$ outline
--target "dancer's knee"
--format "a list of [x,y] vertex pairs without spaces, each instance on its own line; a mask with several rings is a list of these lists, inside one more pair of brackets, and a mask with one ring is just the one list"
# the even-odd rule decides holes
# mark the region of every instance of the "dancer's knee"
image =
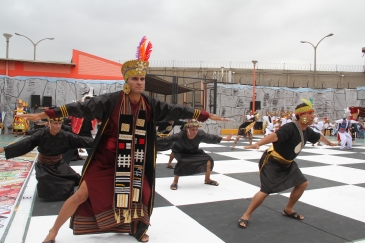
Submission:
[[71,198],[73,202],[80,204],[86,201],[88,197],[88,192],[85,181],[83,182],[77,191],[73,194]]

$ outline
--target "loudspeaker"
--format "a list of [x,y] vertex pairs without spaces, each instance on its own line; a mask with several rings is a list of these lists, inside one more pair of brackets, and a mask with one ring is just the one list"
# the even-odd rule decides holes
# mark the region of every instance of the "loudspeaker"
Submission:
[[34,108],[39,107],[40,105],[40,95],[31,95],[31,107]]
[[51,107],[52,105],[52,97],[50,96],[43,96],[42,105],[44,107]]
[[[255,110],[261,110],[261,101],[255,101]],[[250,110],[252,110],[252,100],[250,103]]]

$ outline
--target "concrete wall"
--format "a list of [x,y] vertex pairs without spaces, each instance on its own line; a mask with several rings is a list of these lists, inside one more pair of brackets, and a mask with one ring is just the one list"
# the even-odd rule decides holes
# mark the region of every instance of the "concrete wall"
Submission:
[[[206,78],[209,79],[217,79],[219,82],[224,83],[241,84],[252,85],[253,81],[253,69],[249,69],[227,68],[223,69],[211,68],[159,68],[151,67],[148,73],[155,74],[174,75],[178,76]],[[274,87],[299,87],[314,88],[314,71],[308,71],[283,70],[261,69],[256,69],[256,84],[258,85]],[[333,72],[317,71],[317,84],[316,88],[355,88],[359,86],[365,86],[365,72]],[[187,78],[179,78],[179,84],[188,83],[192,81]]]
[[[89,91],[91,86],[94,90],[96,95],[122,90],[124,82],[119,80],[111,81],[100,81],[57,78],[16,77],[0,76],[0,107],[1,111],[7,113],[3,122],[6,128],[12,123],[13,113],[16,103],[19,98],[31,105],[31,94],[40,95],[42,101],[42,96],[52,96],[52,105],[58,106],[78,100],[82,98],[83,94]],[[295,106],[301,103],[301,98],[313,99],[317,115],[321,117],[327,116],[331,120],[343,118],[344,108],[352,106],[360,106],[365,107],[365,87],[354,89],[321,89],[299,88],[278,87],[256,86],[256,100],[261,102],[262,109],[261,112],[263,114],[267,111],[271,111],[294,110]],[[220,134],[221,128],[237,128],[243,121],[242,116],[246,114],[249,110],[250,101],[252,100],[252,85],[218,84],[217,114],[232,119],[230,122],[217,122],[208,120],[204,125],[203,129],[214,134]],[[213,84],[207,84],[206,101],[206,110],[212,112],[213,96]],[[40,110],[35,111],[31,108],[31,112],[40,112]]]
[[[28,102],[31,107],[31,95],[40,95],[41,103],[42,103],[42,96],[52,96],[52,105],[59,106],[79,100],[81,100],[83,94],[89,91],[91,86],[94,90],[95,95],[98,95],[117,91],[122,89],[124,82],[119,80],[111,81],[78,80],[76,79],[59,78],[25,77],[16,77],[0,76],[0,108],[1,112],[5,112],[5,118],[3,122],[5,129],[2,133],[7,133],[7,127],[12,124],[14,110],[18,99],[22,99],[24,102]],[[31,109],[31,112],[42,112],[38,108],[37,110]]]

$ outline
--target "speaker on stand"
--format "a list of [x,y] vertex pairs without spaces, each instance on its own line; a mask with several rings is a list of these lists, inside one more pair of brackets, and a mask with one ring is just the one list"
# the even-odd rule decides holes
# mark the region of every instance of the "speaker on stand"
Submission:
[[[261,101],[255,101],[255,108],[256,112],[257,110],[261,110]],[[252,110],[252,101],[250,101],[250,110]]]
[[42,105],[44,107],[52,107],[52,96],[43,96]]
[[31,108],[33,108],[33,112],[34,114],[36,110],[39,106],[40,108],[40,95],[31,95]]

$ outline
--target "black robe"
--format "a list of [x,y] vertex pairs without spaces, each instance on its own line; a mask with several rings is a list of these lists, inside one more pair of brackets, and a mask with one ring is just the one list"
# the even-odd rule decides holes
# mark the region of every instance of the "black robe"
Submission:
[[179,133],[169,136],[165,138],[157,138],[158,150],[159,151],[165,150],[170,147],[177,161],[174,171],[174,175],[183,176],[191,175],[203,172],[206,172],[206,166],[208,161],[211,161],[211,171],[214,166],[214,161],[211,156],[207,154],[201,149],[199,149],[199,144],[202,142],[216,144],[221,142],[222,137],[206,133],[202,130],[199,130],[197,135],[193,139],[189,139],[187,135],[185,130]]
[[[49,128],[45,128],[39,130],[30,136],[26,137],[18,142],[5,147],[5,155],[7,159],[17,157],[25,154],[33,150],[37,146],[38,151],[43,155],[54,156],[60,155],[72,148],[87,147],[91,147],[94,140],[91,138],[82,137],[67,131],[62,130],[54,136],[49,132]],[[78,185],[81,176],[77,173],[61,159],[58,163],[50,165],[38,160],[35,165],[37,184],[37,193],[40,198],[52,200],[62,200],[66,199],[73,194],[74,187]]]
[[[112,117],[115,106],[118,104],[121,96],[121,91],[104,94],[90,99],[89,101],[68,104],[59,108],[55,108],[54,111],[58,117],[68,116],[81,117],[90,120],[97,119],[102,122],[95,139],[94,144],[84,166],[83,170],[82,179],[88,172],[89,166],[95,157],[100,156],[104,148],[99,148],[99,146],[104,146],[103,141],[104,130],[107,128],[110,117]],[[153,210],[155,186],[156,151],[155,147],[156,143],[156,122],[166,120],[192,119],[195,109],[179,105],[171,105],[154,98],[143,95],[150,108],[150,112],[146,130],[147,145],[145,169],[145,175],[151,190],[148,206],[148,212],[150,217]],[[90,226],[83,226],[82,229],[78,227],[76,220],[85,218],[77,215],[78,209],[73,217],[70,225],[74,230],[74,234],[102,233],[103,232],[126,232],[126,226],[121,221],[117,226],[100,228],[96,221],[90,217],[86,217]],[[140,240],[146,232],[149,226],[141,221],[140,221],[136,230],[135,237]],[[79,205],[83,207],[91,207],[89,211],[98,206],[93,204],[93,200],[89,194],[89,198],[86,202],[87,206]],[[113,202],[112,198],[104,198],[105,202]],[[114,224],[112,219],[110,222]],[[103,185],[99,185],[101,188]],[[117,137],[117,132],[115,136]]]
[[[288,165],[283,164],[271,157],[268,160],[266,164],[262,167],[264,161],[268,151],[265,151],[262,156],[259,162],[259,169],[261,169],[260,175],[261,187],[261,191],[268,194],[280,192],[303,183],[307,181],[299,168],[297,163],[294,161]],[[299,131],[294,122],[290,122],[279,128],[276,132],[278,139],[274,144],[273,142],[274,150],[287,160],[294,160],[300,152],[296,153],[295,150],[297,146],[301,146],[301,137]],[[310,143],[316,143],[320,138],[320,134],[315,132],[308,126],[303,132],[304,146],[308,140]]]

